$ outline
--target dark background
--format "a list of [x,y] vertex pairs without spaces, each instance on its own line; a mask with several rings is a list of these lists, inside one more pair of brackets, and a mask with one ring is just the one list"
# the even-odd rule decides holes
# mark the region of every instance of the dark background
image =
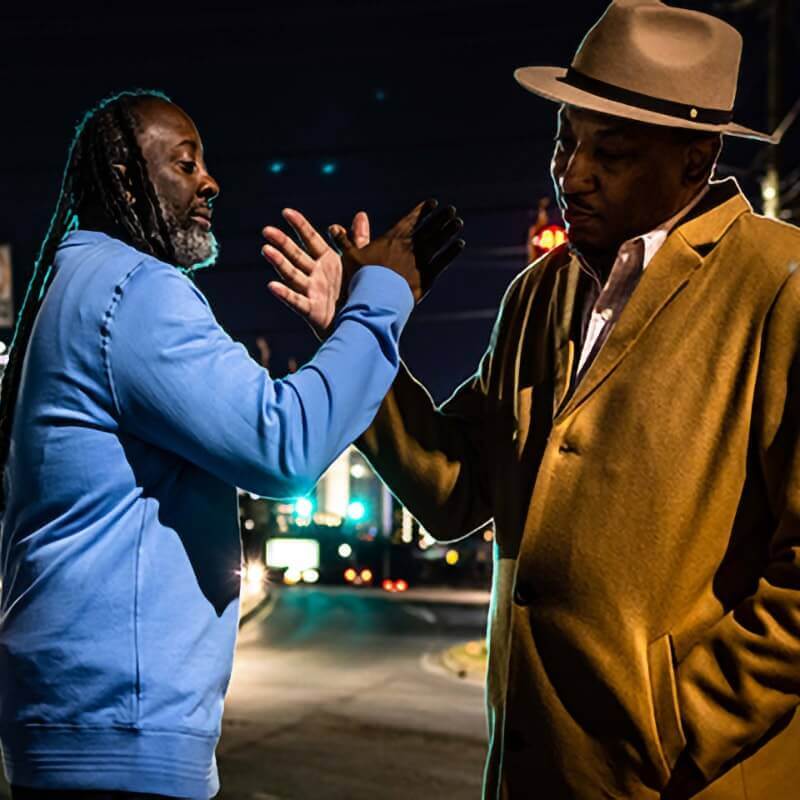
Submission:
[[[214,219],[223,254],[218,265],[197,278],[223,326],[256,354],[255,337],[265,334],[273,350],[272,370],[281,375],[290,356],[307,359],[316,345],[303,323],[270,297],[265,286],[272,273],[259,254],[261,226],[278,221],[281,207],[295,205],[320,226],[349,220],[360,207],[368,210],[378,232],[420,199],[431,195],[457,205],[466,223],[467,251],[440,281],[404,333],[403,354],[439,400],[472,371],[487,342],[492,320],[505,287],[525,263],[525,236],[539,198],[550,193],[548,169],[556,106],[523,91],[511,77],[514,67],[528,65],[567,65],[583,34],[605,9],[605,0],[576,0],[557,3],[471,0],[402,3],[314,2],[264,3],[259,9],[198,7],[87,12],[72,3],[55,12],[3,11],[0,80],[3,96],[0,159],[0,240],[12,243],[17,310],[54,205],[69,139],[81,113],[111,91],[140,86],[164,90],[195,119],[204,141],[209,168],[223,188]],[[769,127],[766,99],[769,42],[766,10],[772,0],[739,0],[727,3],[683,2],[686,6],[724,16],[743,33],[745,46],[737,107],[738,122],[762,130]],[[760,209],[759,180],[766,148],[754,142],[727,140],[722,172],[737,175],[754,205]],[[781,107],[785,113],[800,95],[800,25],[796,3],[790,0],[783,38]],[[800,165],[800,123],[796,124],[781,149],[782,173],[791,189],[793,169]]]

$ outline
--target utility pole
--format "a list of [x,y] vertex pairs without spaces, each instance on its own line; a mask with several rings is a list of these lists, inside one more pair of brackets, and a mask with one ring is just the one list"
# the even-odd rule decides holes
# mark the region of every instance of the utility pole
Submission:
[[[784,44],[786,27],[789,21],[788,13],[790,0],[769,0],[768,70],[767,87],[768,117],[769,131],[774,131],[781,123],[783,92],[782,68],[784,63]],[[763,213],[768,217],[779,218],[781,209],[780,184],[780,154],[778,145],[768,145],[765,174],[761,182]]]

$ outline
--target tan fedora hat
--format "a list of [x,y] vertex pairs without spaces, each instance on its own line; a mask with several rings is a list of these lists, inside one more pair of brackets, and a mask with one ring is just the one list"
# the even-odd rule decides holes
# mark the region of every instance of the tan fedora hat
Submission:
[[516,79],[527,90],[554,101],[655,125],[704,130],[776,143],[777,137],[733,123],[733,111],[743,39],[732,26],[708,14],[668,6],[658,0],[614,0],[581,43],[568,69],[547,67],[522,67],[513,72]]

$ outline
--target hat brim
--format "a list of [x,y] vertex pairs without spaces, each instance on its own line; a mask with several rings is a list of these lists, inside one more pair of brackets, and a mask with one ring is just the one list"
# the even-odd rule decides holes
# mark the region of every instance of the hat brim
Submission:
[[614,116],[650,124],[685,129],[709,131],[737,137],[746,138],[777,144],[780,137],[751,129],[732,122],[719,125],[704,123],[697,123],[609,99],[572,86],[564,81],[567,74],[567,69],[551,67],[523,67],[514,70],[514,77],[523,88],[549,100]]

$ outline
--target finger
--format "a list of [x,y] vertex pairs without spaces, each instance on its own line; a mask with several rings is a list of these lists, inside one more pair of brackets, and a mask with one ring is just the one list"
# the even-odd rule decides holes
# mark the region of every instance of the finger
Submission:
[[329,225],[328,232],[332,240],[342,253],[348,252],[356,247],[345,228],[339,224]]
[[416,234],[413,238],[413,248],[419,259],[423,263],[431,262],[435,255],[448,246],[450,242],[460,234],[463,228],[463,221],[457,217],[449,220],[441,228],[431,231],[427,238],[421,240]]
[[271,226],[268,226],[263,229],[263,234],[270,244],[281,251],[284,257],[288,258],[294,266],[307,274],[311,274],[316,264],[309,254],[281,230]]
[[438,205],[438,201],[434,199],[428,199],[418,204],[409,212],[395,224],[391,230],[391,234],[409,235],[421,219],[425,217],[433,211]]
[[288,208],[283,210],[282,214],[299,236],[308,251],[314,258],[318,258],[329,249],[327,244],[323,238],[305,217],[299,211]]
[[355,216],[351,228],[351,238],[356,247],[360,248],[366,246],[370,241],[370,227],[368,215],[363,211],[359,211]]
[[464,249],[465,243],[463,239],[457,239],[450,243],[433,258],[422,271],[421,278],[421,286],[423,293],[427,293],[435,281],[446,270],[450,264],[461,252]]
[[440,228],[431,231],[429,236],[423,239],[423,242],[441,245],[458,235],[462,231],[464,223],[460,217],[455,217],[447,220]]
[[284,284],[278,281],[273,281],[268,284],[268,288],[272,294],[293,310],[302,316],[309,317],[311,310],[311,306],[308,298],[292,290]]
[[[439,208],[432,212],[424,219],[419,222],[415,228],[412,235],[416,241],[423,241],[428,238],[435,236],[453,220],[460,219],[456,217],[456,210],[454,206],[448,206]],[[460,224],[463,226],[463,219]]]
[[430,268],[434,275],[438,276],[463,250],[465,246],[465,241],[459,238],[451,242],[436,255],[429,263]]
[[262,252],[265,256],[272,264],[279,275],[292,289],[302,293],[307,293],[310,282],[310,278],[303,272],[295,267],[276,249],[267,244],[262,247]]

